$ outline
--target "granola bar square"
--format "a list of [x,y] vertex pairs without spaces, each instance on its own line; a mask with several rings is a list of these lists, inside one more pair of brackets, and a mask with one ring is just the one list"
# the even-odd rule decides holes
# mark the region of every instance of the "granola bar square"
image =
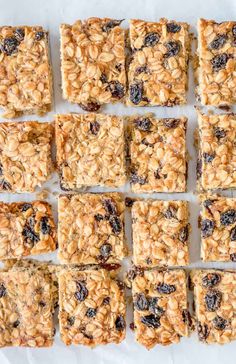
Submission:
[[59,196],[58,206],[59,218],[58,236],[59,242],[59,250],[58,257],[62,263],[82,264],[119,263],[127,254],[127,248],[125,243],[124,228],[124,212],[125,208],[124,201],[120,193],[103,193],[99,194],[91,193],[84,193],[82,194],[70,195],[68,194]]
[[182,270],[172,270],[166,271],[155,269],[136,273],[132,283],[132,292],[134,307],[134,328],[136,341],[149,349],[153,348],[156,344],[167,345],[179,342],[181,336],[188,336],[189,332],[188,328],[190,317],[188,310],[187,297],[187,284],[186,273]]
[[62,24],[60,28],[61,40],[61,62],[62,83],[63,97],[70,102],[79,104],[82,109],[91,112],[97,111],[102,104],[118,102],[123,100],[126,92],[125,52],[125,32],[120,26],[121,20],[116,20],[108,18],[90,18],[84,21],[78,20],[72,25]]
[[224,189],[235,188],[236,186],[236,146],[235,142],[236,136],[236,114],[204,115],[198,112],[199,134],[198,140],[199,152],[199,156],[197,170],[198,184],[198,188],[204,190]]
[[213,20],[200,19],[198,23],[198,49],[197,54],[198,58],[197,81],[198,85],[196,90],[200,100],[203,105],[219,106],[228,106],[234,104],[236,101],[236,76],[235,72],[236,66],[236,49],[235,45],[236,41],[236,21],[229,21],[218,23]]
[[48,32],[44,30],[41,26],[35,26],[31,27],[27,26],[14,27],[10,26],[0,27],[0,45],[1,49],[0,60],[0,105],[5,111],[5,117],[10,118],[17,117],[23,114],[44,114],[51,110],[52,98],[52,75],[49,57],[48,36]]
[[209,344],[215,343],[224,344],[236,339],[236,272],[234,271],[227,271],[211,269],[207,269],[205,270],[196,270],[191,273],[191,279],[194,291],[194,297],[197,325],[198,336],[200,341]]
[[126,180],[125,161],[125,153],[124,126],[123,121],[120,117],[108,115],[90,113],[92,114],[76,114],[56,115],[56,134],[57,156],[57,162],[60,176],[61,186],[62,190],[76,190],[83,186],[97,186],[95,185],[118,187],[124,185]]
[[186,143],[186,133],[187,119],[184,117],[178,118],[171,118],[157,119],[153,116],[148,114],[143,116],[135,116],[129,117],[130,127],[130,158],[131,164],[130,168],[131,176],[130,175],[132,191],[137,193],[144,192],[185,192],[187,185],[187,166]]
[[55,250],[57,245],[56,236],[56,228],[52,214],[51,206],[46,201],[33,201],[29,203],[27,202],[8,203],[0,202],[0,260],[12,258],[19,258],[30,255],[35,255],[45,253]]
[[201,221],[201,258],[205,261],[236,261],[236,198],[228,198],[216,195],[207,195],[205,196],[201,196],[202,200],[202,209],[200,217]]
[[189,214],[187,201],[172,201],[150,200],[142,200],[134,202],[131,210],[132,218],[133,257],[134,265],[146,268],[158,266],[184,266],[189,264],[189,231],[190,229],[188,220]]
[[4,122],[0,124],[0,147],[1,151],[0,156],[0,192],[34,192],[37,186],[41,187],[43,183],[49,179],[53,168],[51,156],[51,145],[54,129],[50,123],[41,123],[34,121],[28,122]]
[[162,18],[159,22],[147,22],[135,19],[130,21],[130,37],[131,57],[128,70],[128,78],[129,86],[127,104],[133,106],[169,106],[186,104],[186,96],[188,85],[188,65],[190,41],[189,34],[189,26],[187,23],[171,21]]
[[93,347],[98,345],[112,343],[120,343],[125,337],[125,314],[126,310],[123,286],[118,282],[110,277],[109,272],[103,269],[95,270],[90,269],[82,271],[75,269],[64,271],[59,274],[59,318],[61,339],[67,345],[75,344],[76,345],[80,344]]

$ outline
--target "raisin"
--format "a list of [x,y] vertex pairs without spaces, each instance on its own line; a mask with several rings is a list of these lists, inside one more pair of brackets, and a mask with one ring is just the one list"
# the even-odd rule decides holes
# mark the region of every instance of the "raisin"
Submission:
[[219,308],[221,303],[222,298],[222,294],[220,291],[216,290],[211,290],[205,295],[205,299],[206,309],[211,312],[213,312]]
[[26,225],[23,230],[22,233],[22,235],[26,238],[26,242],[24,243],[31,245],[29,246],[33,246],[36,243],[40,241],[39,236],[30,225]]
[[198,158],[197,163],[196,169],[197,179],[199,179],[201,177],[202,173],[202,160]]
[[125,321],[123,317],[124,316],[119,316],[116,318],[115,325],[115,326],[118,331],[122,331],[124,330],[126,326]]
[[182,312],[182,314],[183,322],[187,324],[189,326],[191,326],[192,322],[192,319],[190,314],[188,310],[186,309],[185,308]]
[[122,64],[120,63],[119,63],[115,65],[115,69],[120,72],[121,72],[122,68]]
[[17,320],[15,321],[14,321],[12,325],[14,327],[12,328],[16,328],[20,325],[20,321],[18,320]]
[[155,314],[151,314],[146,316],[141,317],[141,322],[148,327],[152,328],[156,328],[160,327],[160,317],[153,315]]
[[150,32],[152,33],[149,33],[145,36],[144,41],[144,46],[147,47],[152,47],[158,43],[160,38],[159,34],[155,32]]
[[211,163],[215,157],[215,156],[214,152],[213,154],[203,153],[203,156],[205,163]]
[[71,316],[73,317],[68,317],[67,319],[67,323],[71,326],[73,326],[75,321],[75,317]]
[[40,231],[41,231],[43,235],[50,234],[51,230],[51,226],[48,223],[49,220],[48,217],[45,216],[41,218],[40,223]]
[[204,201],[203,204],[204,207],[207,208],[213,204],[213,201],[208,199]]
[[100,109],[100,105],[94,102],[89,102],[86,104],[81,104],[80,102],[79,106],[85,111],[92,112],[98,111]]
[[113,29],[115,27],[120,25],[123,20],[123,19],[121,20],[111,20],[103,25],[102,27],[102,31],[107,33],[111,31],[111,29]]
[[236,227],[235,227],[231,229],[230,234],[230,240],[232,241],[236,241]]
[[79,301],[81,302],[85,300],[86,299],[88,295],[88,291],[84,282],[82,281],[77,281],[76,283],[77,291],[75,293],[75,298]]
[[104,73],[102,73],[100,79],[101,82],[103,83],[107,83],[108,82],[107,77]]
[[134,322],[132,322],[132,324],[131,322],[129,326],[132,331],[134,331],[135,327]]
[[110,302],[110,297],[105,297],[103,300],[102,304],[104,305],[108,305]]
[[115,99],[120,99],[124,97],[125,92],[124,87],[120,82],[116,81],[110,81],[108,86],[107,87],[107,91],[108,89],[111,93],[112,97],[117,98]]
[[159,284],[156,288],[157,290],[160,294],[170,294],[176,291],[176,289],[175,285],[171,285],[164,283]]
[[211,61],[212,66],[213,70],[217,72],[218,71],[225,68],[229,57],[226,53],[221,53],[223,54],[216,55]]
[[8,183],[5,179],[1,179],[3,180],[0,180],[0,189],[5,190],[11,190],[12,188],[9,182]]
[[130,97],[131,102],[135,105],[137,105],[141,102],[143,95],[143,83],[140,82],[138,83],[131,84],[129,89]]
[[109,223],[112,229],[112,231],[115,235],[119,235],[122,230],[122,226],[120,218],[116,216],[110,216],[109,221]]
[[167,26],[167,32],[170,33],[176,33],[180,31],[181,30],[181,26],[178,24],[171,22],[173,23],[167,23],[166,28]]
[[175,128],[179,125],[180,120],[179,119],[169,118],[165,118],[167,119],[163,119],[163,125],[168,128],[174,129]]
[[235,223],[236,219],[236,210],[232,209],[230,209],[228,210],[220,215],[220,221],[221,225],[227,226],[232,224]]
[[104,219],[103,215],[99,214],[95,214],[97,215],[94,215],[95,220],[98,221],[98,222],[103,220]]
[[232,28],[232,33],[235,38],[236,36],[236,26],[235,24]]
[[203,324],[198,323],[197,326],[198,336],[200,341],[206,341],[207,337],[208,337],[210,332],[208,326],[205,324],[201,325]]
[[32,204],[26,203],[24,203],[21,208],[22,213],[23,212],[27,211],[27,210],[32,208]]
[[0,298],[4,297],[5,296],[7,292],[5,286],[2,284],[0,284]]
[[230,260],[234,262],[236,262],[236,253],[232,253],[231,255],[230,253]]
[[140,293],[135,296],[134,302],[134,306],[137,310],[142,311],[148,310],[149,306],[149,304],[148,300],[143,293]]
[[141,140],[141,144],[142,144],[148,147],[152,147],[155,145],[150,143],[149,143],[146,138],[145,138]]
[[3,40],[3,44],[1,45],[1,49],[3,53],[7,54],[8,56],[12,55],[12,54],[17,52],[17,49],[19,44],[18,40],[14,37],[8,37],[10,38],[6,38]]
[[213,41],[209,44],[209,48],[212,49],[217,50],[223,47],[227,40],[228,39],[227,35],[223,34],[221,35],[217,35]]
[[0,164],[0,176],[4,175],[3,174],[3,167],[1,162]]
[[210,273],[208,274],[202,278],[202,285],[205,287],[209,288],[213,287],[218,284],[221,280],[221,276],[219,274],[215,273]]
[[125,199],[125,206],[128,207],[132,207],[134,202],[134,199],[127,197]]
[[161,317],[164,313],[165,312],[163,308],[159,306],[158,305],[158,298],[156,297],[153,297],[149,298],[149,308],[150,312],[154,314],[156,316]]
[[206,238],[212,235],[215,227],[215,225],[214,221],[207,219],[205,219],[201,221],[201,229],[202,237],[205,238]]
[[110,244],[106,243],[105,243],[100,247],[99,251],[100,249],[100,253],[102,257],[107,259],[110,255],[112,251],[112,246]]
[[86,312],[86,316],[90,318],[92,318],[96,316],[97,310],[98,309],[92,308],[88,308]]
[[152,123],[151,122],[149,118],[140,118],[142,119],[138,119],[134,121],[135,127],[140,130],[145,131],[150,131]]
[[187,241],[189,234],[189,230],[188,225],[182,228],[181,229],[179,233],[179,240],[183,243],[185,243]]
[[40,41],[43,37],[44,39],[44,34],[46,34],[42,31],[39,31],[35,33],[35,40],[38,41]]
[[109,216],[110,215],[117,215],[117,208],[115,202],[110,198],[108,199],[104,199],[103,201],[103,205],[105,209]]
[[19,42],[20,42],[24,39],[25,33],[24,29],[20,28],[18,28],[14,31],[14,35]]
[[226,135],[226,131],[224,129],[217,127],[215,127],[214,130],[214,134],[215,136],[218,140],[219,142],[220,139],[225,137]]
[[154,170],[154,177],[157,179],[161,179],[160,172],[160,171],[158,168],[155,172]]
[[147,183],[147,182],[146,178],[138,175],[137,172],[133,171],[131,171],[131,181],[130,179],[131,184],[138,184],[143,185]]
[[40,307],[45,307],[46,305],[47,304],[43,301],[40,301],[39,304]]
[[220,330],[224,330],[226,328],[227,324],[227,320],[223,318],[220,316],[216,316],[213,320],[212,322],[214,327],[216,328],[214,329]]
[[177,209],[172,206],[169,206],[168,208],[164,213],[165,218],[170,219],[174,218],[175,220],[176,218]]
[[166,52],[165,57],[169,58],[170,57],[177,56],[180,51],[180,46],[179,42],[174,41],[170,41],[165,44],[165,45],[167,49],[167,54]]
[[93,135],[97,135],[100,129],[100,124],[96,121],[92,122],[90,122],[90,131]]
[[148,73],[150,72],[147,66],[145,64],[144,66],[140,66],[135,69],[135,74],[138,75],[142,73]]

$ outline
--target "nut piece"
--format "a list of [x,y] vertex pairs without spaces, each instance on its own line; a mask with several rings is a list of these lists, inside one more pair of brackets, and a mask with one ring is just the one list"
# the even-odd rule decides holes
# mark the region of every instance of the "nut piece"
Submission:
[[112,343],[120,343],[125,337],[125,315],[126,309],[123,289],[117,281],[111,278],[108,272],[104,269],[96,270],[89,269],[82,271],[75,269],[62,271],[59,275],[59,312],[60,332],[62,341],[67,345],[75,344],[76,345],[80,344],[93,347],[98,345]]
[[52,98],[52,75],[49,57],[48,42],[48,33],[39,26],[31,27],[27,26],[17,27],[5,26],[0,28],[0,106],[7,112],[3,115],[7,118],[12,118],[17,117],[23,114],[38,114],[42,115],[51,110]]
[[135,265],[146,268],[148,267],[163,266],[183,266],[189,264],[189,253],[188,249],[189,243],[189,233],[190,229],[188,220],[189,214],[187,201],[167,201],[147,200],[145,201],[135,201],[131,209],[132,213],[133,248],[133,260]]
[[186,104],[186,93],[188,85],[188,65],[190,41],[188,30],[190,26],[186,23],[169,22],[167,19],[161,19],[159,23],[155,22],[147,22],[135,19],[130,21],[130,37],[131,55],[129,64],[128,75],[129,87],[127,100],[127,104],[133,106],[152,106],[156,105],[161,106],[169,106]]
[[51,157],[51,144],[53,136],[53,126],[49,123],[40,123],[35,121],[29,122],[4,122],[0,124],[0,192],[34,192],[37,186],[40,186],[49,179],[53,168]]
[[85,21],[78,20],[72,25],[62,24],[60,28],[61,40],[61,53],[62,65],[61,63],[63,97],[73,103],[79,104],[82,109],[91,112],[97,111],[102,104],[119,102],[123,100],[126,92],[125,51],[125,31],[119,26],[121,21],[106,18],[102,19],[98,18],[90,18]]
[[57,155],[57,161],[61,182],[61,188],[64,190],[77,190],[82,186],[97,186],[95,185],[118,187],[124,185],[126,180],[125,161],[124,126],[123,120],[119,117],[94,113],[90,114],[78,114],[56,115],[56,133]]

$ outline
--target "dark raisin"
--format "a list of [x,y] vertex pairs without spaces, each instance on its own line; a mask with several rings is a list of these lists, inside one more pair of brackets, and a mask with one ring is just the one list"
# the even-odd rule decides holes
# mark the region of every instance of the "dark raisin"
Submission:
[[12,328],[16,328],[20,325],[20,321],[19,320],[15,320],[17,321],[13,322],[12,326],[14,327]]
[[120,99],[124,97],[125,92],[124,87],[120,82],[116,81],[110,81],[108,86],[107,87],[107,91],[108,89],[111,93],[112,97],[117,98],[115,99]]
[[79,104],[79,105],[84,111],[93,112],[98,111],[100,109],[100,105],[94,102],[89,102],[86,104]]
[[108,82],[107,77],[104,73],[102,73],[100,79],[101,82],[103,83],[107,83]]
[[122,230],[122,224],[120,218],[116,216],[110,216],[109,221],[109,223],[112,229],[112,231],[115,235],[119,235]]
[[149,304],[148,300],[143,293],[139,293],[141,294],[137,294],[134,299],[134,306],[137,310],[142,311],[148,310],[149,306]]
[[164,313],[164,309],[162,307],[158,306],[158,298],[156,297],[152,297],[148,299],[149,303],[149,308],[150,312],[154,314],[156,316],[161,317]]
[[149,33],[145,36],[144,41],[144,46],[147,47],[152,47],[158,43],[160,38],[159,34],[155,32],[150,32],[152,33]]
[[67,319],[67,323],[71,326],[73,326],[75,321],[75,317],[71,316],[73,317],[68,317]]
[[220,316],[216,316],[213,320],[212,322],[214,327],[216,328],[214,329],[220,330],[224,330],[226,328],[227,324],[227,320],[223,318]]
[[205,153],[203,153],[203,156],[205,163],[211,163],[215,157],[215,153],[211,154]]
[[80,281],[77,281],[76,283],[77,291],[75,293],[75,297],[77,300],[81,302],[85,300],[86,299],[88,295],[88,291],[84,282]]
[[103,200],[103,205],[105,209],[109,216],[110,215],[117,215],[117,207],[114,201],[110,198],[108,200],[108,198]]
[[230,253],[230,260],[234,262],[236,262],[236,253],[232,253],[231,255]]
[[41,218],[40,223],[40,231],[43,233],[41,234],[47,235],[45,234],[50,234],[51,230],[51,227],[49,223],[47,222],[49,221],[48,217],[45,216]]
[[230,209],[228,210],[220,215],[220,221],[221,225],[227,226],[232,224],[235,223],[236,219],[236,210],[232,209]]
[[180,51],[180,46],[179,42],[174,41],[170,41],[165,44],[165,45],[167,49],[167,54],[166,52],[165,57],[169,58],[170,57],[177,56]]
[[203,238],[206,238],[212,235],[215,227],[215,225],[214,221],[207,219],[205,219],[201,221],[201,233]]
[[27,239],[25,243],[30,245],[31,246],[32,246],[40,240],[39,236],[30,225],[26,225],[23,230],[22,233],[23,236]]
[[160,294],[170,294],[176,291],[176,289],[175,285],[171,285],[164,283],[162,283],[158,285],[157,286],[156,288],[157,290]]
[[202,284],[204,287],[211,288],[217,285],[221,280],[221,276],[219,274],[215,273],[208,273],[207,275],[202,278]]
[[105,243],[100,247],[99,251],[100,249],[100,253],[102,257],[107,259],[110,255],[112,251],[112,246],[110,244],[106,243]]
[[157,179],[161,179],[160,171],[158,168],[155,172],[154,170],[154,177]]
[[232,241],[236,241],[236,227],[235,227],[231,229],[230,234],[230,240]]
[[110,297],[105,297],[103,300],[102,304],[104,305],[108,305],[110,302]]
[[143,83],[139,82],[140,83],[135,83],[130,85],[129,89],[130,97],[131,102],[135,105],[137,105],[141,102],[143,95]]
[[221,303],[222,298],[222,294],[220,291],[216,290],[211,290],[205,295],[205,299],[206,309],[211,312],[213,312],[219,308]]
[[227,40],[228,39],[227,35],[223,34],[221,35],[217,35],[213,41],[209,44],[209,48],[212,49],[217,50],[223,47]]
[[226,131],[224,129],[217,127],[215,127],[214,130],[214,134],[215,136],[218,140],[219,142],[220,139],[225,137],[226,135]]
[[21,208],[21,211],[24,212],[32,208],[32,204],[26,203],[24,203]]
[[168,128],[174,129],[175,128],[179,125],[180,119],[168,118],[164,119],[163,120],[163,125]]
[[199,179],[201,177],[202,173],[202,160],[198,158],[197,163],[196,169],[197,179]]
[[0,298],[4,297],[5,296],[7,292],[5,286],[2,284],[0,284]]
[[20,42],[24,39],[25,33],[24,29],[20,28],[18,28],[14,31],[14,35],[19,42]]
[[35,40],[38,41],[40,41],[43,37],[44,39],[44,34],[46,34],[42,31],[39,31],[35,33]]
[[1,49],[3,53],[7,54],[9,56],[17,52],[17,49],[19,44],[18,40],[14,37],[8,37],[10,38],[6,38],[3,40],[3,44],[1,45]]
[[97,310],[98,309],[92,308],[88,308],[86,312],[86,316],[90,318],[92,318],[96,316]]
[[45,307],[46,305],[47,304],[43,301],[39,301],[39,306],[41,307]]
[[150,129],[152,125],[152,124],[149,118],[140,118],[142,119],[138,119],[134,121],[135,127],[139,129],[139,130],[146,131],[150,131]]
[[102,31],[104,32],[108,32],[107,33],[111,31],[111,29],[113,29],[115,27],[120,25],[123,20],[123,19],[121,20],[111,20],[103,25],[102,27]]
[[236,23],[232,28],[232,33],[235,38],[236,36]]
[[165,218],[170,219],[174,218],[175,220],[176,218],[177,209],[175,207],[171,206],[169,206],[167,210],[164,213]]
[[132,331],[134,331],[135,327],[134,322],[132,322],[132,324],[131,322],[129,326]]
[[191,326],[192,322],[192,319],[190,314],[188,310],[186,309],[185,308],[182,312],[182,314],[183,322],[187,324],[189,326]]
[[225,68],[229,57],[226,53],[221,53],[223,54],[216,55],[211,61],[212,66],[213,70],[217,72],[218,71]]
[[0,180],[0,189],[5,190],[10,190],[12,189],[11,184],[4,179]]
[[0,164],[0,176],[4,175],[3,174],[3,167],[1,162]]
[[104,216],[100,214],[95,214],[97,215],[94,215],[95,220],[98,221],[98,222],[103,220],[104,218]]
[[206,340],[209,335],[209,331],[210,333],[208,326],[205,324],[201,325],[203,324],[198,323],[197,326],[198,336],[200,341],[206,341]]
[[120,63],[119,63],[115,65],[116,71],[117,69],[120,73],[122,69],[122,64]]
[[167,26],[167,32],[170,33],[176,33],[180,31],[181,30],[181,26],[179,24],[175,23],[171,22],[173,23],[167,23],[166,28]]
[[125,199],[125,206],[128,207],[132,207],[134,202],[134,199],[127,197]]
[[181,229],[179,233],[179,240],[183,243],[185,243],[187,241],[189,234],[189,230],[188,225],[182,228]]
[[207,208],[213,204],[213,201],[208,199],[204,201],[203,204],[204,207]]
[[137,172],[133,171],[131,171],[131,181],[130,179],[131,184],[138,184],[143,185],[147,183],[147,182],[146,178],[138,175]]
[[135,69],[135,74],[138,75],[142,73],[148,73],[150,72],[147,66],[145,64],[144,66],[140,66]]
[[115,325],[115,326],[118,331],[122,331],[124,330],[126,326],[125,321],[123,317],[124,316],[119,316],[116,318]]
[[100,129],[100,124],[96,121],[92,122],[90,122],[90,131],[93,135],[97,135]]
[[141,322],[148,327],[152,328],[156,328],[160,327],[160,317],[153,315],[155,314],[151,314],[146,316],[141,317]]

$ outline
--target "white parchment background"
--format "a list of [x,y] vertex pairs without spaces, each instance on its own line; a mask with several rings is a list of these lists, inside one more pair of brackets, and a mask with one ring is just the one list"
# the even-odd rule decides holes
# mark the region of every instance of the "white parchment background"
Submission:
[[[54,80],[54,110],[44,118],[26,117],[20,120],[40,120],[51,121],[55,113],[82,112],[76,105],[71,105],[62,100],[60,85],[59,27],[60,23],[72,23],[77,19],[83,19],[93,16],[125,19],[122,26],[127,27],[129,18],[138,18],[152,21],[156,21],[162,17],[178,20],[186,21],[191,24],[191,30],[196,32],[196,22],[199,17],[220,21],[229,20],[236,20],[236,0],[79,0],[0,0],[0,25],[41,25],[49,30]],[[149,352],[135,342],[133,334],[128,327],[126,340],[119,345],[110,345],[93,349],[80,346],[67,347],[61,342],[57,331],[54,346],[48,349],[0,348],[0,364],[16,363],[21,364],[33,364],[37,363],[46,364],[74,364],[78,363],[97,364],[113,363],[118,364],[141,364],[145,363],[176,364],[196,363],[207,364],[215,364],[236,363],[236,342],[222,346],[215,345],[207,346],[198,342],[195,334],[188,338],[182,339],[180,344],[166,347],[157,346]],[[194,193],[196,184],[195,175],[196,155],[193,147],[193,132],[197,125],[194,107],[195,102],[193,89],[192,72],[190,72],[190,79],[188,105],[183,107],[163,108],[143,108],[139,109],[127,108],[122,105],[110,105],[104,108],[104,112],[125,115],[139,112],[142,113],[150,111],[161,117],[177,117],[185,114],[189,119],[187,137],[189,153],[191,157],[189,165],[189,171],[188,194],[156,194],[151,197],[169,199],[185,199],[190,201],[190,206],[192,230],[190,251],[191,255],[191,266],[205,266],[199,261],[200,246],[199,232],[197,226],[197,221],[199,209]],[[3,201],[31,200],[37,197],[33,194],[13,195],[3,194],[0,197]],[[57,203],[56,197],[51,194],[48,200],[53,204],[54,212],[56,218]],[[51,184],[58,179],[54,176],[48,185],[51,191],[59,191],[59,187]],[[40,256],[40,259],[56,259],[56,253]],[[236,263],[216,265],[236,269]],[[128,323],[132,322],[132,315],[129,308]],[[128,194],[128,185],[122,191]],[[129,242],[130,230],[128,225],[127,232]],[[124,267],[129,266],[129,261],[124,263]],[[129,219],[127,215],[127,223]]]

